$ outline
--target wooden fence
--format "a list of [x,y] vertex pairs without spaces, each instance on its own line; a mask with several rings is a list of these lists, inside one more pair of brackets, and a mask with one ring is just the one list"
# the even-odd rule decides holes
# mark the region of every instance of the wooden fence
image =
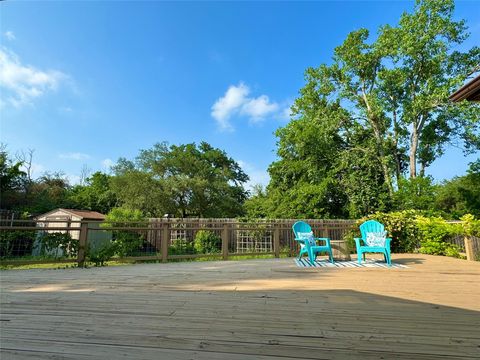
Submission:
[[[141,242],[138,247],[124,256],[122,260],[156,260],[164,262],[171,260],[205,257],[214,257],[226,260],[231,256],[269,255],[279,258],[281,253],[291,255],[298,253],[298,245],[295,241],[291,228],[296,219],[241,221],[237,219],[182,219],[162,218],[160,219],[150,219],[145,222],[131,222],[115,223],[70,221],[66,227],[64,219],[61,226],[55,226],[60,221],[25,221],[13,220],[9,225],[1,224],[0,231],[6,233],[15,231],[17,235],[6,249],[4,239],[0,244],[0,254],[2,264],[24,264],[62,262],[76,262],[81,266],[85,262],[87,249],[93,245],[94,239],[100,238],[107,239],[109,234],[111,240],[134,238]],[[37,256],[30,255],[38,249],[40,235],[53,232],[68,233],[78,242],[78,253],[76,258],[52,258],[45,254]],[[329,220],[307,219],[317,237],[330,237],[337,258],[350,256],[343,240],[345,233],[349,231],[356,222],[352,220]],[[215,234],[219,241],[218,247],[214,251],[198,252],[195,246],[195,240],[200,230]],[[101,232],[105,236],[96,236]]]
[[[295,241],[291,228],[296,219],[286,219],[243,221],[236,219],[183,219],[162,218],[139,222],[130,222],[116,223],[71,221],[64,227],[65,221],[9,220],[0,224],[0,258],[2,264],[19,264],[76,262],[81,266],[86,262],[88,249],[98,249],[106,242],[137,241],[138,246],[126,250],[120,260],[152,260],[166,262],[170,260],[189,259],[204,257],[212,257],[226,260],[232,256],[268,255],[278,257],[282,254],[292,255],[298,253],[298,245]],[[345,234],[355,227],[356,220],[332,220],[304,219],[310,224],[315,235],[319,237],[327,237],[331,239],[334,257],[348,260],[350,251],[344,239]],[[75,258],[65,256],[59,258],[51,256],[51,252],[43,252],[39,249],[41,236],[52,232],[69,233],[74,241],[78,241],[78,252]],[[460,246],[471,261],[480,255],[480,238],[463,239],[458,237],[452,240]],[[205,251],[196,247],[197,233],[202,230],[213,233],[219,243]],[[62,226],[56,226],[60,221]]]

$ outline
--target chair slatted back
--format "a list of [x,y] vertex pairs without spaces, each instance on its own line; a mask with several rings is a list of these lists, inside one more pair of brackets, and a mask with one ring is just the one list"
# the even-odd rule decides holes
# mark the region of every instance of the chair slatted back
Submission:
[[360,225],[361,236],[364,241],[366,241],[367,235],[367,233],[372,232],[382,232],[385,230],[384,225],[379,222],[375,220],[369,220]]
[[299,221],[294,224],[293,223],[292,229],[295,235],[295,238],[298,238],[298,233],[305,233],[310,232],[312,231],[310,225],[302,221]]

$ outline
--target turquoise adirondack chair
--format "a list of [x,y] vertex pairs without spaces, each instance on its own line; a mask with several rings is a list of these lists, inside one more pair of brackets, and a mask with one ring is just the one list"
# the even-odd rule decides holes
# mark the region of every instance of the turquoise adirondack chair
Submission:
[[358,263],[361,264],[362,254],[365,261],[365,253],[384,253],[385,262],[391,267],[391,253],[390,248],[391,238],[386,238],[384,247],[380,246],[368,246],[366,241],[367,237],[367,233],[372,232],[376,233],[385,231],[384,225],[379,222],[375,220],[369,220],[360,225],[361,238],[355,238],[358,259]]
[[333,258],[332,251],[329,238],[320,238],[314,237],[315,242],[320,240],[325,242],[327,244],[322,246],[318,245],[312,245],[298,234],[305,233],[309,233],[312,231],[310,225],[302,221],[298,221],[291,227],[295,235],[295,240],[299,242],[300,246],[301,246],[300,251],[298,258],[299,260],[303,254],[308,254],[309,260],[313,265],[317,254],[323,252],[327,252],[329,255],[330,262],[333,263]]

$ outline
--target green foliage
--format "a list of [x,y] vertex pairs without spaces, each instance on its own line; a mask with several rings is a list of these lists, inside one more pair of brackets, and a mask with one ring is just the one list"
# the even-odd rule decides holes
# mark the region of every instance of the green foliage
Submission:
[[[414,252],[418,246],[419,239],[418,238],[418,228],[416,223],[416,219],[419,214],[419,212],[411,210],[397,212],[385,213],[378,212],[358,220],[357,224],[358,226],[364,222],[371,219],[377,220],[383,224],[388,233],[388,236],[392,238],[391,247],[392,252],[396,252],[400,253],[407,252]],[[360,235],[359,230],[356,230],[358,238]]]
[[107,242],[102,246],[98,248],[93,250],[94,249],[89,248],[86,253],[86,257],[87,261],[93,262],[97,266],[104,266],[106,262],[110,260],[115,254],[119,252],[117,248],[117,243],[113,242]]
[[[132,256],[137,255],[144,245],[145,239],[142,233],[131,230],[114,230],[112,231],[115,253],[121,257]],[[106,221],[101,226],[106,229],[114,227],[145,227],[147,222],[141,211],[125,208],[113,208],[106,216]]]
[[458,246],[447,242],[448,239],[456,235],[462,233],[461,225],[448,223],[443,218],[435,217],[428,218],[419,216],[417,219],[417,223],[421,245],[418,251],[425,254],[442,255],[455,257],[459,257],[459,250]]
[[106,214],[117,204],[117,198],[110,185],[111,176],[100,172],[95,172],[92,176],[88,178],[85,185],[76,185],[69,191],[68,198],[73,203],[75,208],[96,211]]
[[219,253],[221,250],[222,241],[220,237],[212,231],[205,230],[201,230],[196,233],[194,241],[194,248],[197,253],[204,254],[208,254]]
[[435,201],[439,186],[433,185],[433,179],[430,177],[420,177],[407,179],[401,178],[398,184],[398,189],[395,193],[393,199],[395,208],[399,210],[406,210],[410,209],[421,210],[429,210],[434,209]]
[[242,185],[247,181],[248,177],[234,160],[228,157],[225,152],[214,148],[203,141],[198,147],[195,143],[177,146],[161,143],[155,144],[152,149],[141,150],[134,162],[123,159],[114,167],[116,175],[112,181],[112,186],[117,193],[121,202],[129,207],[140,209],[151,216],[162,216],[167,213],[180,217],[194,216],[207,217],[234,217],[243,214],[243,203],[246,198],[247,194]]
[[33,244],[36,236],[35,231],[26,231],[18,230],[14,231],[8,230],[2,230],[0,233],[0,258],[6,258],[20,256],[30,255],[32,251]]
[[30,184],[26,196],[26,205],[21,208],[23,210],[33,214],[42,214],[57,208],[71,208],[73,204],[68,199],[68,193],[71,187],[70,186],[68,180],[64,174],[60,172],[48,173],[48,172]]
[[[342,44],[335,48],[331,64],[305,69],[306,82],[292,108],[293,118],[287,126],[277,131],[279,160],[273,163],[269,169],[271,180],[266,193],[256,195],[246,204],[250,215],[262,215],[266,217],[360,217],[376,211],[390,211],[394,209],[432,209],[437,188],[427,177],[417,178],[417,163],[421,165],[420,176],[436,158],[443,154],[445,146],[454,140],[463,143],[466,153],[479,149],[480,105],[472,103],[452,104],[448,96],[463,83],[470,69],[480,63],[480,47],[474,47],[464,53],[454,49],[468,37],[464,21],[453,21],[454,0],[418,0],[412,12],[402,14],[397,26],[384,26],[379,29],[377,37],[372,39],[367,28],[349,33]],[[479,208],[477,190],[462,183],[457,192],[445,191],[442,207],[451,209],[461,203],[458,214]],[[408,161],[411,180],[404,180]],[[395,195],[394,176],[399,189]]]
[[172,246],[171,244],[168,249],[168,254],[173,255],[195,254],[196,250],[194,246],[194,243],[185,239],[177,239],[172,242]]
[[[429,218],[418,211],[412,210],[387,213],[376,213],[359,220],[356,225],[358,226],[367,220],[374,219],[384,224],[390,238],[392,238],[392,252],[411,252],[418,251],[425,254],[442,255],[454,257],[460,257],[458,246],[449,242],[454,236],[465,235],[480,234],[480,220],[476,220],[472,215],[468,215],[462,218],[462,223],[450,223],[440,217],[430,216]],[[345,239],[352,250],[355,248],[353,237],[361,237],[358,228],[353,231],[346,234]]]
[[19,169],[23,164],[20,162],[14,162],[9,158],[5,147],[1,146],[0,149],[0,192],[1,196],[0,201],[0,208],[5,209],[10,209],[14,207],[15,203],[19,201],[19,196],[26,178],[26,173]]
[[78,248],[78,240],[72,239],[69,233],[53,232],[44,232],[39,236],[41,253],[42,255],[58,257],[61,256],[73,257],[77,256]]
[[458,218],[466,214],[472,214],[480,218],[480,159],[471,164],[467,174],[463,176],[453,178],[453,179],[445,182],[438,190],[438,195],[435,200],[435,208],[440,210],[452,218]]

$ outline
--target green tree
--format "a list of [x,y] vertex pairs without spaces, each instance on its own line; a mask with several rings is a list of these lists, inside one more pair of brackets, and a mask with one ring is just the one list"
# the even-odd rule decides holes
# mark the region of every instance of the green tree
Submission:
[[20,202],[21,195],[24,190],[24,185],[26,178],[26,174],[21,170],[22,162],[13,162],[9,157],[5,145],[0,148],[0,208],[7,209],[12,209]]
[[68,197],[73,204],[75,208],[91,210],[100,212],[106,214],[114,207],[117,205],[117,198],[115,192],[111,189],[110,182],[112,176],[99,172],[94,172],[86,181],[86,185],[77,185],[72,188],[68,195]]
[[33,214],[39,214],[47,212],[56,208],[63,207],[69,208],[72,204],[68,198],[68,194],[71,188],[68,180],[62,172],[46,172],[38,179],[33,182],[30,187],[25,206],[22,207],[23,210]]
[[[378,75],[378,87],[383,90],[382,102],[390,104],[390,108],[381,109],[391,118],[398,116],[397,124],[409,143],[409,168],[411,177],[417,177],[417,162],[421,167],[420,175],[437,157],[442,155],[446,144],[453,140],[460,139],[464,141],[466,152],[480,148],[478,133],[479,128],[480,108],[479,104],[469,104],[453,105],[448,99],[450,94],[463,83],[468,74],[480,63],[480,47],[474,47],[465,52],[453,50],[468,37],[465,21],[453,21],[454,0],[417,0],[413,13],[403,13],[397,27],[384,26],[380,31],[377,43],[387,61],[392,61],[392,66],[381,66]],[[393,74],[394,81],[389,81]]]
[[480,218],[480,159],[479,159],[471,164],[466,175],[453,178],[453,179],[445,182],[439,188],[437,197],[435,199],[435,208],[445,213],[454,218],[458,218],[466,214],[472,214]]
[[405,171],[405,161],[408,153],[410,176],[417,177],[417,162],[421,164],[421,173],[439,156],[443,154],[444,148],[449,142],[460,139],[464,141],[466,151],[475,151],[480,145],[478,136],[480,112],[479,104],[465,104],[453,105],[447,98],[461,84],[469,73],[480,61],[480,48],[474,47],[466,52],[454,51],[455,47],[468,37],[464,21],[453,21],[454,0],[417,0],[413,13],[403,13],[397,26],[380,27],[377,39],[371,41],[368,29],[360,29],[349,34],[344,42],[334,50],[333,64],[306,69],[306,84],[297,102],[319,103],[319,98],[334,104],[340,104],[348,111],[353,122],[350,126],[350,132],[360,128],[370,131],[372,141],[358,142],[357,147],[374,155],[381,169],[390,195],[394,192],[392,174],[396,174],[398,182]]
[[[277,149],[279,160],[270,165],[269,170],[271,180],[267,188],[267,195],[268,199],[266,211],[269,217],[345,217],[345,197],[335,169],[336,158],[345,144],[339,133],[339,128],[344,120],[345,115],[339,107],[334,105],[328,105],[323,101],[303,102],[302,98],[293,109],[298,118],[292,121],[285,127],[277,130],[276,134],[278,138]],[[259,199],[259,195],[255,200],[249,201],[250,205]]]
[[420,210],[434,210],[435,206],[435,201],[438,192],[439,186],[433,184],[433,178],[429,176],[419,176],[419,177],[407,179],[401,179],[398,185],[398,189],[394,196],[394,206],[396,210],[407,210],[411,209]]
[[162,143],[155,144],[151,149],[141,150],[135,161],[121,160],[114,168],[116,175],[112,181],[112,185],[120,200],[125,206],[140,209],[146,213],[158,216],[167,213],[182,217],[194,216],[207,217],[234,217],[243,214],[243,203],[248,195],[242,186],[249,178],[234,160],[228,157],[225,152],[214,148],[207,143],[203,142],[198,146],[194,143],[179,146]]
[[[403,13],[397,26],[384,26],[379,29],[377,39],[372,39],[367,28],[350,32],[342,44],[335,48],[331,64],[305,70],[306,82],[292,108],[293,120],[284,128],[277,131],[279,160],[269,167],[271,179],[266,196],[256,196],[247,202],[250,211],[283,216],[360,216],[377,211],[389,211],[397,202],[397,207],[431,208],[435,187],[425,178],[405,182],[404,178],[408,168],[412,179],[417,178],[417,162],[421,165],[421,175],[434,160],[443,154],[444,149],[450,142],[462,140],[468,153],[479,148],[479,106],[474,104],[453,104],[447,99],[480,60],[480,48],[474,47],[465,53],[454,49],[468,37],[464,21],[453,21],[454,0],[417,0],[412,13]],[[416,204],[401,202],[415,193],[420,197]]]

